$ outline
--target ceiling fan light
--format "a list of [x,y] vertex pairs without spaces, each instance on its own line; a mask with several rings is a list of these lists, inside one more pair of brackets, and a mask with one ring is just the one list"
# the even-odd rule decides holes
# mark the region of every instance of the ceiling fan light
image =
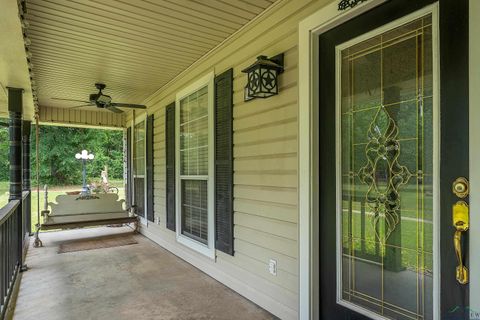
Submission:
[[96,101],[103,105],[105,105],[110,104],[111,100],[112,100],[110,96],[101,94],[102,95],[99,95]]

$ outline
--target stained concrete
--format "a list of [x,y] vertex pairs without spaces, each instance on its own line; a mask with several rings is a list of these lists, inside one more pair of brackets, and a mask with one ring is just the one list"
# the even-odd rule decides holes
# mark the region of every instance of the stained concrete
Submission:
[[117,233],[132,232],[127,228],[104,228],[52,232],[40,235],[44,244],[44,248],[29,248],[26,262],[31,269],[23,274],[17,303],[13,320],[34,319],[44,320],[89,319],[226,319],[246,319],[250,320],[263,319],[275,319],[272,315],[189,264],[170,253],[141,235],[134,235],[139,244],[124,246],[58,254],[58,246],[64,241],[75,239],[95,237]]

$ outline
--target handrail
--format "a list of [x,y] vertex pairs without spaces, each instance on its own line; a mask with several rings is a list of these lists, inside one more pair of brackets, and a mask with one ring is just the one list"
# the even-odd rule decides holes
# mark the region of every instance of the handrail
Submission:
[[26,190],[28,191],[23,191],[22,194],[22,199],[25,200],[31,192],[32,191]]
[[0,225],[1,225],[14,213],[16,209],[20,204],[20,200],[10,200],[4,207],[0,208]]

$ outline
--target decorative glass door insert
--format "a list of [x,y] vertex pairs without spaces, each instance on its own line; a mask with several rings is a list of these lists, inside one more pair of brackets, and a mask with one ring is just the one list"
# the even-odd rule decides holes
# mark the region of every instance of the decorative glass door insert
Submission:
[[434,197],[436,179],[433,155],[437,148],[434,144],[434,83],[433,66],[432,15],[428,14],[384,31],[377,31],[337,47],[337,112],[339,119],[337,148],[340,166],[338,180],[341,186],[339,192],[337,226],[340,230],[338,260],[339,267],[338,280],[338,301],[348,307],[362,309],[378,318],[397,319],[433,319],[434,231]]

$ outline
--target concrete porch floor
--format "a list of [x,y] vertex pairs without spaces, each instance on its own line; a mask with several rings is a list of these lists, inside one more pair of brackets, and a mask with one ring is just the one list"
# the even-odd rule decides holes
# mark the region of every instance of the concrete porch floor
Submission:
[[128,227],[114,228],[99,228],[53,232],[41,234],[44,248],[29,248],[26,262],[30,269],[23,274],[13,320],[34,319],[50,320],[83,319],[220,319],[275,319],[272,315],[202,272],[141,235],[134,236],[138,244],[124,246],[58,254],[57,249],[62,242],[114,234],[132,232]]

